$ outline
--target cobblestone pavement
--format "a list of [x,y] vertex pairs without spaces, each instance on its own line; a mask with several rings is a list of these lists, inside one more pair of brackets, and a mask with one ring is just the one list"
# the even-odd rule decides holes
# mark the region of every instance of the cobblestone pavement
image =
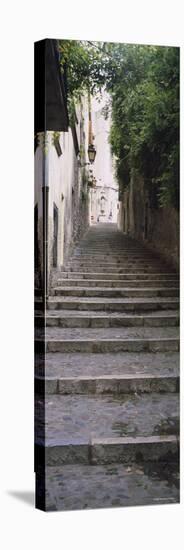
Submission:
[[112,465],[90,467],[85,465],[65,466],[59,468],[51,467],[46,470],[46,506],[48,510],[70,510],[100,508],[106,508],[126,506],[147,505],[171,503],[172,504],[179,502],[179,477],[172,465],[164,464],[161,466],[154,463],[126,466],[116,463]]
[[[139,243],[124,235],[113,225],[103,224],[91,228],[77,247],[67,265],[53,272],[52,294],[48,300],[46,336],[47,352],[44,360],[41,342],[44,333],[41,327],[41,316],[37,315],[35,376],[36,380],[36,457],[37,483],[38,491],[44,490],[41,481],[39,457],[45,444],[46,476],[46,510],[68,510],[179,502],[178,447],[179,419],[179,401],[178,386],[179,374],[178,327],[179,321],[178,274],[156,258]],[[42,395],[43,388],[46,393],[44,406]]]
[[[148,395],[138,395],[98,396],[70,395],[65,396],[55,395],[47,396],[44,405],[46,409],[45,418],[46,443],[51,444],[82,443],[88,443],[93,437],[100,438],[109,438],[115,436],[129,436],[167,435],[172,433],[178,431],[178,425],[179,403],[177,394],[164,394],[161,401],[159,393]],[[38,400],[38,405],[42,406],[42,402]]]

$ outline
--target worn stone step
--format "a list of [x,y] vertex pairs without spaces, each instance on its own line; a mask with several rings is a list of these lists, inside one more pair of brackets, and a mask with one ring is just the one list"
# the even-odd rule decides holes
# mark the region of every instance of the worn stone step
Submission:
[[87,280],[91,286],[92,280],[103,281],[107,281],[111,280],[119,282],[123,281],[128,283],[134,281],[138,282],[140,281],[144,282],[149,281],[155,280],[153,281],[159,281],[160,284],[162,281],[167,282],[171,282],[171,287],[173,283],[179,283],[177,275],[171,274],[149,273],[93,273],[85,272],[87,273],[69,272],[64,271],[57,275],[53,275],[53,286],[60,285],[60,281],[64,281],[68,283],[70,281],[81,281],[83,282]]
[[128,254],[124,257],[122,253],[120,257],[115,257],[99,254],[98,258],[93,255],[92,255],[87,258],[81,256],[73,257],[71,256],[68,260],[67,265],[69,265],[73,263],[80,264],[80,263],[85,264],[94,264],[92,263],[96,262],[99,264],[114,264],[116,265],[125,263],[126,264],[131,264],[135,263],[135,265],[139,264],[139,263],[151,265],[163,265],[163,263],[160,259],[156,259],[152,257],[147,257],[143,255],[142,256],[138,255],[131,256],[131,254]]
[[[140,351],[179,351],[179,345],[178,330],[174,327],[139,327],[105,328],[91,329],[66,328],[48,327],[46,330],[46,351],[60,352],[60,351],[73,353],[78,351],[91,353],[98,352],[106,353],[112,351],[116,352],[125,351],[129,352]],[[37,339],[39,341],[39,330],[38,328]],[[42,338],[42,331],[40,331],[40,338]]]
[[[160,298],[156,297],[150,298],[113,298],[110,299],[106,298],[90,298],[62,296],[63,297],[53,297],[48,300],[48,310],[54,310],[58,309],[88,311],[92,310],[95,311],[116,311],[127,312],[129,311],[140,312],[151,310],[151,311],[168,309],[172,309],[177,310],[179,303],[179,299],[174,297],[172,298]],[[38,304],[35,304],[36,309]]]
[[61,287],[57,287],[53,289],[52,294],[54,296],[62,296],[91,297],[95,296],[100,297],[125,297],[129,298],[134,297],[167,297],[178,296],[179,292],[179,287],[163,287],[135,288],[130,287],[124,288],[116,288],[92,287],[77,287],[75,286],[71,287],[63,286]]
[[[36,401],[36,445],[40,446],[44,445],[43,430],[45,424],[45,451],[46,463],[48,466],[73,463],[91,463],[98,464],[118,462],[127,463],[152,460],[177,460],[178,456],[179,406],[179,399],[177,394],[171,393],[162,395],[155,393],[150,394],[110,396],[61,395],[46,395],[44,400],[38,395]],[[43,411],[46,406],[47,415],[44,422]]]
[[111,247],[107,246],[107,243],[102,242],[100,247],[97,247],[88,242],[88,244],[86,241],[85,246],[81,246],[75,249],[73,249],[72,256],[77,255],[84,255],[86,256],[96,254],[96,255],[101,254],[105,256],[108,255],[112,255],[112,256],[116,255],[120,256],[127,255],[141,255],[148,256],[153,258],[158,257],[152,252],[149,249],[141,247],[130,247],[132,246],[127,247],[119,246],[114,243],[113,243]]
[[156,376],[160,375],[171,376],[169,375],[178,376],[179,372],[179,354],[176,352],[167,352],[147,353],[140,352],[138,353],[106,353],[105,358],[103,353],[94,354],[82,353],[47,353],[43,359],[39,353],[35,358],[35,373],[39,376],[44,376],[53,378],[74,377],[90,376],[95,377],[111,375],[117,376],[122,375],[150,375]]
[[[73,466],[47,467],[46,470],[47,488],[46,495],[44,493],[45,503],[45,510],[50,511],[75,510],[109,508],[128,506],[163,504],[173,504],[179,502],[179,477],[177,465],[173,463],[169,463],[161,464],[153,462],[146,462],[146,463],[126,465],[115,463],[112,465],[89,465],[75,464],[75,469]],[[39,489],[44,485],[39,481]]]
[[117,255],[130,254],[141,254],[148,255],[152,257],[155,255],[149,250],[145,248],[141,247],[137,247],[133,246],[125,247],[113,244],[115,245],[111,247],[109,247],[105,242],[105,250],[103,244],[99,247],[95,246],[90,243],[86,241],[85,246],[81,243],[73,250],[72,255],[84,254],[85,255],[91,255],[94,253],[99,254],[97,253],[101,253],[104,255],[112,255],[119,254]]
[[170,279],[156,279],[152,278],[145,280],[144,279],[140,280],[132,279],[134,280],[124,280],[123,278],[118,280],[114,279],[105,280],[99,279],[79,279],[81,278],[75,279],[68,279],[66,283],[66,278],[58,279],[57,283],[57,287],[69,286],[74,287],[87,287],[92,288],[92,287],[115,288],[119,288],[126,287],[131,288],[139,287],[144,288],[151,287],[164,288],[162,287],[178,288],[178,280]]
[[[84,315],[84,312],[69,312],[65,311],[63,315],[63,310],[58,314],[57,310],[46,315],[46,324],[47,326],[67,328],[76,327],[84,328],[111,327],[115,327],[144,326],[160,326],[164,327],[171,326],[179,326],[179,317],[177,313],[165,312],[164,314],[146,315],[124,315],[126,314],[96,315],[94,311],[93,314]],[[38,327],[40,318],[42,323],[42,316],[37,316],[36,320],[37,322]]]
[[127,280],[147,280],[151,279],[165,281],[169,280],[174,281],[178,281],[178,276],[174,273],[158,273],[160,272],[154,273],[155,272],[148,273],[140,272],[132,273],[132,270],[130,273],[126,273],[120,274],[122,273],[96,273],[84,272],[86,273],[72,271],[66,272],[68,271],[58,271],[57,274],[53,272],[53,279],[59,282],[60,280],[67,279],[74,279],[74,278],[82,280],[87,279],[106,280],[117,280],[117,281],[122,279],[126,281]]
[[35,377],[35,391],[38,393],[43,394],[44,391],[49,394],[71,395],[76,394],[92,395],[109,394],[117,395],[126,394],[159,392],[164,393],[176,393],[179,388],[179,376],[175,376],[174,374],[164,375],[140,374],[118,375],[112,375],[103,376],[59,377],[57,378],[53,376],[52,377],[38,376]]
[[179,467],[179,443],[178,436],[174,435],[163,435],[123,437],[111,437],[91,438],[90,443],[77,442],[77,439],[72,442],[72,438],[64,441],[57,436],[57,430],[55,430],[55,440],[50,441],[47,437],[45,446],[43,446],[41,439],[36,439],[35,448],[35,453],[38,458],[36,462],[38,468],[42,466],[43,462],[43,457],[45,457],[46,466],[57,466],[69,464],[91,464],[91,465],[120,463],[130,465],[133,463],[141,464],[153,461],[157,463],[174,463],[177,471]]
[[[135,274],[140,273],[151,274],[149,273],[165,274],[165,268],[160,266],[158,267],[154,265],[155,266],[135,266],[135,264],[130,266],[125,265],[121,267],[117,266],[118,267],[111,266],[105,265],[107,266],[101,266],[93,264],[92,266],[86,266],[86,264],[83,266],[75,266],[63,267],[64,271],[68,273],[77,273],[77,274],[81,272],[86,273],[94,273],[95,277],[97,272],[109,274],[117,274],[115,275],[128,273]],[[172,274],[175,275],[175,273],[173,270]]]
[[70,327],[71,329],[67,328],[53,327],[46,327],[46,340],[55,338],[70,339],[82,338],[98,339],[98,338],[107,340],[110,339],[147,338],[153,337],[154,338],[162,338],[166,337],[171,338],[177,338],[179,331],[177,327],[161,327],[137,326],[139,327],[132,326],[128,327],[124,326],[120,328],[110,328],[106,327],[102,328],[99,327],[95,328],[82,328],[84,329]]
[[83,270],[83,268],[91,268],[92,271],[95,267],[95,270],[98,266],[98,270],[100,270],[107,267],[108,269],[129,268],[130,271],[132,267],[137,269],[142,268],[148,268],[148,269],[152,268],[163,269],[163,265],[157,262],[139,261],[141,260],[130,261],[126,261],[122,260],[121,262],[109,262],[105,260],[104,261],[100,261],[94,260],[90,262],[75,261],[71,261],[66,264],[66,269],[70,269],[71,268],[77,270]]
[[[78,252],[76,253],[86,252],[84,253],[95,252],[100,252],[104,253],[104,251],[109,254],[116,252],[120,253],[129,253],[133,252],[137,253],[139,252],[150,253],[150,251],[144,247],[140,245],[137,240],[137,245],[132,245],[131,241],[129,239],[129,242],[124,245],[121,243],[117,243],[116,239],[111,245],[109,240],[106,240],[106,242],[102,241],[102,242],[98,244],[90,241],[91,240],[87,240],[84,242],[80,242],[80,244],[74,249],[76,250],[72,253]],[[153,257],[153,252],[152,255]]]
[[[48,340],[46,346],[46,352],[66,352],[101,353],[126,351],[127,352],[138,352],[142,351],[146,352],[169,351],[179,351],[179,340],[176,338],[164,338],[156,339],[152,338],[148,339],[144,338],[140,339],[130,339],[108,340],[103,339],[101,340],[85,339],[75,340],[64,340],[58,339]],[[36,341],[36,346],[39,346],[39,338]]]
[[102,254],[102,252],[97,253],[93,252],[94,253],[82,254],[73,254],[70,258],[70,262],[72,262],[76,260],[78,261],[87,262],[99,261],[99,260],[111,262],[120,262],[130,260],[133,262],[136,260],[151,261],[151,262],[155,261],[155,259],[151,254],[139,253],[136,252],[134,253],[127,252],[125,255],[125,253],[117,254],[108,253]]

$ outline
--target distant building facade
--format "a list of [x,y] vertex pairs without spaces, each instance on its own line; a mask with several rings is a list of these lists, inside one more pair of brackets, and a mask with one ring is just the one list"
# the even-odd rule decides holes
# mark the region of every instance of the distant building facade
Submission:
[[103,110],[104,107],[109,98],[107,94],[103,92],[103,99],[93,98],[91,103],[92,105],[92,129],[94,136],[94,140],[96,151],[96,156],[93,168],[93,172],[96,184],[90,191],[90,224],[101,222],[110,222],[117,223],[118,207],[119,207],[118,200],[118,184],[114,175],[114,170],[113,161],[109,141],[109,136],[111,120],[110,111],[107,119],[104,117]]

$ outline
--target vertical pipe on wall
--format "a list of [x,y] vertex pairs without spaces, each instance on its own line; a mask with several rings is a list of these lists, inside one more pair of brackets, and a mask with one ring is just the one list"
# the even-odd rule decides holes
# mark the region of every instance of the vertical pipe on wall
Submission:
[[[43,212],[43,291],[44,301],[47,300],[49,291],[48,278],[48,228],[49,206],[49,153],[44,146],[43,159],[43,173],[42,190]],[[45,143],[46,141],[46,133],[45,134]]]
[[91,98],[90,91],[88,91],[88,105],[89,119],[89,123],[88,140],[88,144],[91,145],[93,141],[92,136],[92,124],[91,107]]

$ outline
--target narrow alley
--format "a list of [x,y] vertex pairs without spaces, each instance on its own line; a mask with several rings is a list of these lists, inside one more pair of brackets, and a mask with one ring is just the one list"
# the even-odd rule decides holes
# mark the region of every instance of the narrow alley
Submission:
[[[76,510],[179,502],[179,254],[179,48],[83,41],[46,39],[35,44],[35,191],[34,214],[35,268],[35,447],[36,507],[42,510]],[[44,81],[47,93],[40,93]]]

